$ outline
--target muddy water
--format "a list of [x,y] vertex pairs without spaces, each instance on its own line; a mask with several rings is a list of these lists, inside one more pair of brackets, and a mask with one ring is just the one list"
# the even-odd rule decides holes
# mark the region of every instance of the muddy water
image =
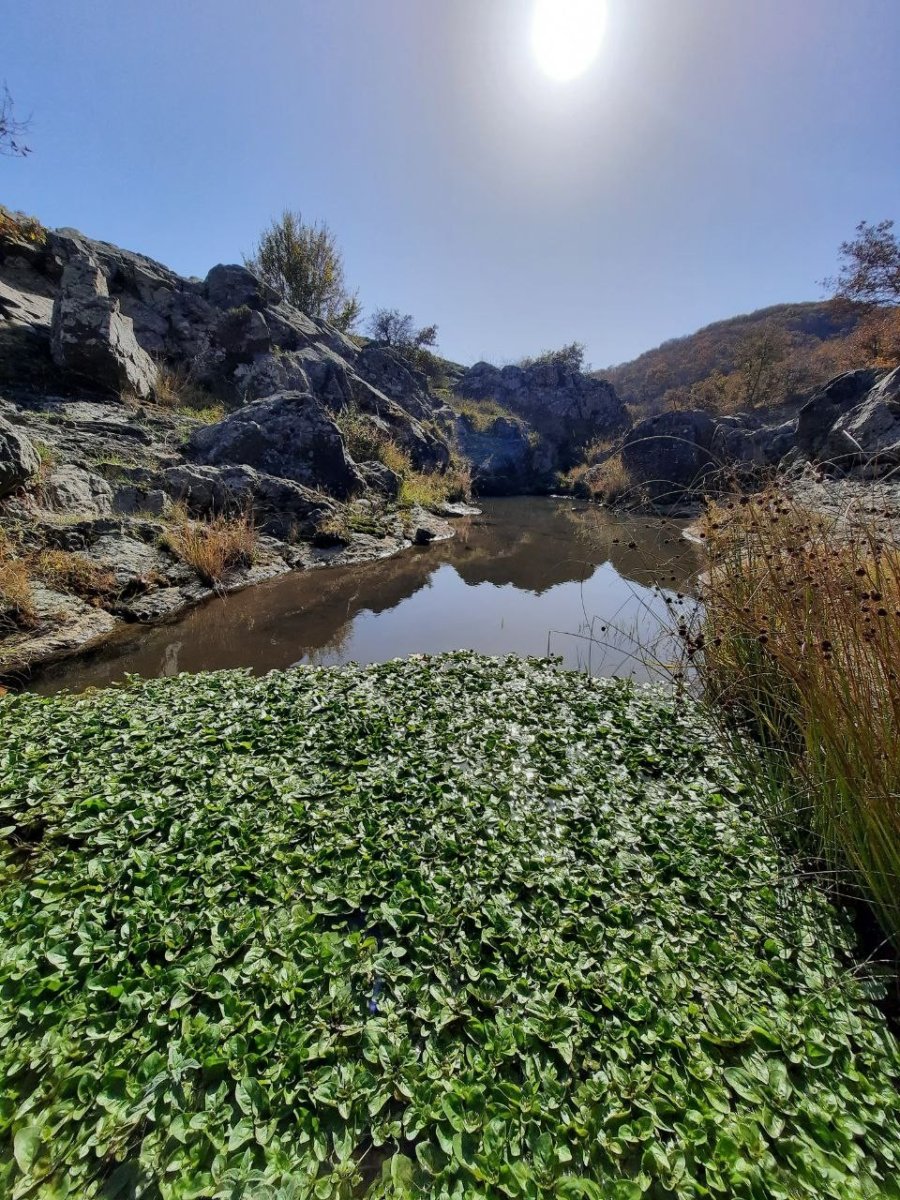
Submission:
[[58,666],[34,683],[41,692],[109,685],[131,674],[155,676],[241,666],[259,672],[304,663],[376,662],[399,656],[467,648],[491,654],[561,655],[566,665],[606,675],[653,677],[653,659],[672,660],[673,648],[659,632],[667,595],[677,602],[677,592],[691,593],[691,581],[700,566],[696,548],[680,536],[683,523],[618,515],[571,500],[516,498],[484,501],[482,516],[455,521],[455,539],[361,566],[292,574],[198,608],[176,624],[132,631],[88,659]]

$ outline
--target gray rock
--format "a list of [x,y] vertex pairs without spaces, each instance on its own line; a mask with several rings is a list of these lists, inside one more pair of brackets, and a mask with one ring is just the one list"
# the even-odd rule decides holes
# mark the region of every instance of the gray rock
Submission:
[[401,481],[400,476],[384,464],[376,461],[369,461],[357,465],[359,470],[367,486],[377,493],[390,499],[396,499],[399,493]]
[[268,353],[271,345],[271,335],[265,317],[260,311],[243,306],[225,312],[215,327],[214,335],[217,343],[232,363],[245,363],[252,362],[256,356]]
[[726,469],[730,466],[752,469],[776,467],[796,445],[796,420],[788,420],[776,425],[749,425],[739,417],[717,417],[711,448],[712,456]]
[[30,481],[38,473],[40,462],[37,452],[28,437],[6,421],[0,417],[0,497],[4,497]]
[[73,464],[63,464],[52,471],[41,487],[42,499],[45,506],[63,512],[70,517],[95,517],[109,515],[112,505],[112,488],[103,478]]
[[486,363],[478,363],[463,375],[456,386],[459,395],[473,399],[493,399],[527,422],[538,433],[549,450],[548,467],[566,467],[579,459],[582,447],[598,437],[608,437],[622,432],[631,424],[627,410],[610,383],[567,367],[556,361],[541,361],[525,367],[509,366],[500,369]]
[[623,463],[631,475],[635,485],[639,485],[654,503],[670,503],[702,484],[703,480],[722,465],[711,449],[717,424],[706,411],[692,411],[663,413],[640,422],[625,437],[621,453]]
[[535,470],[533,450],[529,438],[528,429],[524,422],[497,417],[485,429],[477,429],[469,416],[458,416],[455,423],[455,436],[460,452],[471,464],[473,488],[477,495],[506,495],[532,490],[537,484],[549,485],[550,478]]
[[112,498],[112,508],[115,513],[130,516],[140,513],[154,517],[165,518],[171,514],[173,507],[172,500],[164,490],[157,488],[147,488],[132,484],[116,488]]
[[197,430],[190,439],[188,453],[196,462],[208,465],[246,465],[270,475],[278,476],[343,499],[363,491],[365,481],[348,454],[341,432],[315,397],[301,392],[283,392],[245,406],[220,423]]
[[429,394],[429,386],[427,377],[411,365],[398,350],[376,344],[370,344],[359,351],[355,364],[356,373],[378,391],[397,402],[410,414],[420,420],[428,419],[432,415],[434,403]]
[[217,308],[227,310],[246,306],[251,309],[261,310],[271,303],[277,303],[281,298],[277,292],[266,284],[245,267],[233,264],[219,264],[211,269],[206,276],[204,292],[209,303]]
[[800,449],[807,457],[818,458],[825,449],[832,426],[839,417],[857,406],[877,381],[879,374],[875,369],[860,369],[837,376],[816,392],[800,410],[797,428],[797,443]]
[[163,483],[172,498],[185,504],[193,515],[202,516],[251,510],[260,530],[287,542],[314,536],[320,526],[337,511],[332,501],[318,493],[295,482],[258,472],[247,466],[214,467],[187,464],[166,470]]
[[405,521],[405,529],[407,537],[416,545],[426,545],[434,541],[446,540],[454,536],[452,527],[443,519],[415,504],[411,509]]
[[154,586],[164,582],[186,582],[194,576],[189,569],[159,548],[122,533],[111,533],[101,537],[83,552],[96,565],[112,574],[121,593],[143,592]]
[[140,399],[150,399],[156,386],[157,370],[153,362],[136,340],[132,320],[121,312],[119,302],[109,296],[106,280],[97,263],[89,254],[75,249],[64,270],[59,292],[54,303],[51,330],[51,354],[57,366],[105,390],[133,395]]
[[900,465],[900,367],[879,379],[858,406],[838,416],[824,441],[820,451],[820,457],[845,468],[860,467],[869,477],[877,477]]

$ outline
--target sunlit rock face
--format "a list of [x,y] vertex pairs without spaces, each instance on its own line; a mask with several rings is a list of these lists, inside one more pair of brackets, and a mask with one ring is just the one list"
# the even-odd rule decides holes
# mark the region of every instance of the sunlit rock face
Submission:
[[457,384],[457,394],[470,399],[491,399],[527,421],[550,451],[558,467],[565,469],[578,459],[581,448],[594,439],[614,437],[629,427],[630,421],[626,408],[611,384],[573,369],[558,361],[538,361],[526,367],[510,366],[499,368],[484,362],[478,363],[465,373]]

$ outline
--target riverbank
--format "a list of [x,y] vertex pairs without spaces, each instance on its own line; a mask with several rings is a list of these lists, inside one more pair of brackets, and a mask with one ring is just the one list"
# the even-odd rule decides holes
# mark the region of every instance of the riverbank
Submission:
[[69,1188],[85,1198],[143,1186],[166,1196],[316,1186],[315,1195],[636,1197],[645,1194],[864,1198],[894,1195],[900,1148],[900,1049],[872,1003],[878,984],[853,964],[849,923],[814,889],[797,880],[699,709],[659,693],[561,671],[545,663],[462,654],[369,667],[187,676],[48,701],[29,695],[0,699],[0,801],[5,829],[3,1012],[0,1053],[9,1102],[0,1112],[5,1190]]

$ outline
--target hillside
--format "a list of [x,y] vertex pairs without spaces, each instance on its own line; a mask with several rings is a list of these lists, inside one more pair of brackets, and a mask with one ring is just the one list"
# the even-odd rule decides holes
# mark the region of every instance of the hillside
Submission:
[[823,301],[777,305],[713,323],[690,335],[672,339],[626,363],[596,373],[611,382],[625,403],[641,410],[641,415],[674,407],[702,407],[721,410],[782,404],[821,384],[852,363],[848,341],[862,319],[863,307]]

